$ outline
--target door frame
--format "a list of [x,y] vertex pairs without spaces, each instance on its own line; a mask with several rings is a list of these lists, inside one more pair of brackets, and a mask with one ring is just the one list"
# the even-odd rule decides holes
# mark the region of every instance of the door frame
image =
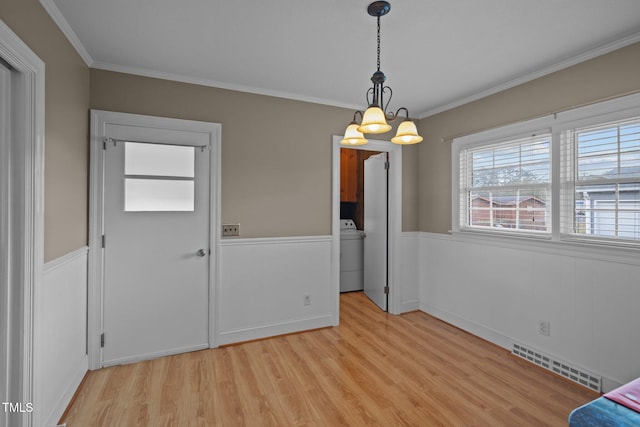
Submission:
[[[0,278],[0,284],[5,289],[1,295],[0,305],[7,308],[0,323],[0,335],[7,339],[8,354],[0,357],[0,368],[16,375],[8,379],[6,392],[10,401],[31,402],[40,402],[40,393],[38,369],[42,366],[43,356],[40,347],[42,340],[40,315],[42,311],[42,289],[44,265],[44,160],[45,116],[45,63],[0,19],[0,57],[12,68],[11,85],[11,141],[2,147],[2,158],[16,168],[10,169],[11,181],[8,188],[0,189],[0,205],[2,222],[9,230],[8,252],[2,251],[2,263],[8,267],[10,273],[5,277]],[[33,426],[33,412],[28,412],[11,421],[17,421],[23,426]],[[10,414],[3,412],[0,416],[6,422]]]
[[217,347],[219,342],[219,323],[216,316],[219,314],[220,240],[221,221],[220,216],[221,172],[221,125],[215,123],[97,110],[91,110],[90,161],[89,237],[88,284],[88,348],[89,370],[101,369],[101,348],[100,337],[103,331],[104,252],[102,246],[102,239],[104,219],[104,171],[105,152],[103,148],[106,125],[110,124],[161,128],[208,133],[211,142],[210,153],[210,169],[209,246],[211,253],[208,258],[209,268],[209,323],[209,348]]
[[332,149],[332,248],[331,252],[332,260],[331,264],[332,288],[333,324],[339,325],[340,262],[340,149],[344,148],[387,152],[389,156],[390,167],[389,174],[388,222],[389,226],[388,233],[388,271],[389,281],[388,312],[392,314],[401,314],[401,256],[402,210],[402,146],[387,141],[377,140],[370,140],[367,145],[350,147],[339,144],[343,136],[334,135]]

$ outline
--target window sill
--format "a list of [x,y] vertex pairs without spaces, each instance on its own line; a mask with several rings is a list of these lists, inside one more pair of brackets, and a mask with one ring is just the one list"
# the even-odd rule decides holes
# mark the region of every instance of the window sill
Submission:
[[555,237],[548,234],[536,235],[511,234],[495,232],[485,232],[474,230],[451,231],[451,238],[455,241],[472,244],[496,246],[516,250],[532,251],[561,256],[568,256],[636,265],[640,265],[640,246],[607,241],[594,241],[567,236]]

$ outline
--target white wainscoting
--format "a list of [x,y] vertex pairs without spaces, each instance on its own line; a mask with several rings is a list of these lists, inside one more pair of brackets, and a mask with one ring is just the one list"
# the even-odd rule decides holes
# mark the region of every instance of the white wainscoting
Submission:
[[[316,328],[331,326],[333,319],[331,269],[331,235],[312,237],[258,238],[223,239],[221,245],[218,313],[216,315],[220,345],[250,340]],[[303,305],[304,295],[309,295],[310,305]]]
[[403,232],[401,235],[401,270],[400,274],[401,280],[400,303],[400,313],[404,313],[417,310],[419,309],[419,271],[418,267],[419,263],[419,232]]
[[87,258],[88,248],[84,247],[45,264],[42,296],[42,300],[35,303],[40,311],[37,315],[34,374],[35,382],[34,405],[34,426],[45,426],[56,425],[88,369],[88,360],[86,350],[87,293]]
[[[601,249],[596,250],[549,242],[508,243],[494,239],[468,239],[458,236],[420,233],[419,289],[420,309],[510,350],[513,342],[521,343],[603,376],[603,389],[607,391],[640,376],[640,259],[635,253]],[[545,336],[538,333],[538,320],[550,321],[551,336]]]

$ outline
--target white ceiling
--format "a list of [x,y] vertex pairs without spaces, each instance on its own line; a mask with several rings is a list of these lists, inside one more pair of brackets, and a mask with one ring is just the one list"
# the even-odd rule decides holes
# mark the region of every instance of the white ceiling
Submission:
[[[139,74],[352,108],[366,108],[365,94],[376,66],[376,20],[365,12],[371,0],[178,0],[40,0],[90,67]],[[391,0],[391,12],[381,19],[381,66],[394,93],[390,108],[408,107],[413,117],[423,117],[504,89],[640,40],[640,0]]]

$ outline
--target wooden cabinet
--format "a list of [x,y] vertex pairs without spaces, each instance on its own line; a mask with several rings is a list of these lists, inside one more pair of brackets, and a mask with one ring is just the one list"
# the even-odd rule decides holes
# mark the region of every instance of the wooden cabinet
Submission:
[[341,148],[340,165],[340,202],[358,202],[358,194],[359,158],[358,154],[359,150]]
[[341,148],[340,155],[340,197],[341,207],[340,212],[341,218],[349,218],[354,220],[358,229],[363,229],[364,225],[364,161],[372,155],[379,154],[379,151],[374,151],[355,149],[347,149]]

